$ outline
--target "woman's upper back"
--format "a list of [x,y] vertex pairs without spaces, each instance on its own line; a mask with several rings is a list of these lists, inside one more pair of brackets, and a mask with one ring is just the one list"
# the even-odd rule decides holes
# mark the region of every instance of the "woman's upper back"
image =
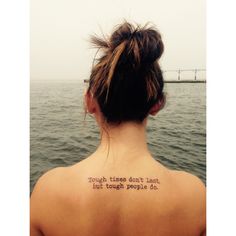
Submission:
[[107,235],[137,236],[142,235],[148,236],[149,235],[165,236],[172,235],[178,236],[191,235],[201,235],[205,227],[205,188],[201,181],[196,177],[184,172],[170,171],[151,158],[134,162],[124,166],[105,164],[92,156],[91,157],[73,166],[65,168],[57,168],[47,173],[38,181],[31,198],[31,215],[32,225],[39,229],[46,235],[68,236]]

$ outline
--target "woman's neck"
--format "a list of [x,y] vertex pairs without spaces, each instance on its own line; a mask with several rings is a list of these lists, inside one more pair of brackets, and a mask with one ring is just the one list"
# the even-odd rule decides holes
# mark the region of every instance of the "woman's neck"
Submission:
[[132,159],[137,160],[137,158],[143,158],[150,155],[148,150],[146,136],[146,120],[143,124],[138,124],[133,122],[129,122],[123,123],[117,126],[108,126],[101,129],[101,141],[96,153],[99,153],[108,158],[110,157],[114,160],[119,161],[131,161]]

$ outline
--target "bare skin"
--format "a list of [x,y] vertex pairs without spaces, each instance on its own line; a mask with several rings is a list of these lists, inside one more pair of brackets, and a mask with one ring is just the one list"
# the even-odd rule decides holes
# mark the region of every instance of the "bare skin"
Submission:
[[[55,168],[42,176],[38,181],[31,196],[31,223],[30,236],[37,236],[101,236],[155,236],[198,236],[205,235],[206,223],[206,192],[204,184],[196,177],[185,172],[169,170],[154,159],[148,150],[146,142],[146,119],[142,124],[128,123],[122,124],[118,127],[107,127],[107,133],[102,130],[101,122],[102,118],[99,108],[95,102],[91,103],[87,102],[89,112],[94,115],[101,129],[101,143],[95,152],[84,160],[72,166]],[[91,183],[87,182],[89,177],[103,177],[107,179],[114,176],[127,178],[134,177],[158,179],[160,183],[157,190],[147,189],[143,190],[111,189],[93,189]],[[159,106],[155,106],[149,113],[154,116],[159,111]]]

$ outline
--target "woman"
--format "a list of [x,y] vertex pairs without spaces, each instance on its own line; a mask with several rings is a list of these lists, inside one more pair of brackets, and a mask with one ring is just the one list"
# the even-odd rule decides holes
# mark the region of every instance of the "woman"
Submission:
[[127,236],[135,235],[150,236],[194,236],[205,235],[206,222],[205,201],[205,186],[198,178],[185,172],[169,170],[154,159],[147,148],[146,133],[147,117],[156,115],[164,106],[163,81],[162,73],[158,63],[164,48],[161,36],[155,28],[136,27],[126,22],[116,28],[116,29],[108,39],[92,38],[92,43],[103,51],[101,56],[93,67],[89,82],[89,86],[85,96],[86,110],[95,117],[101,132],[101,141],[96,151],[86,159],[72,166],[56,168],[43,175],[38,181],[31,196],[31,235],[70,236],[114,236],[118,235]]

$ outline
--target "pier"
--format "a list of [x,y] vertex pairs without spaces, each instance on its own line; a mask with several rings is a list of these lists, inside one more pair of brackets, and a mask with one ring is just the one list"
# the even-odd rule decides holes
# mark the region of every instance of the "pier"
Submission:
[[[165,83],[206,83],[206,78],[202,79],[200,79],[198,78],[199,72],[206,72],[206,69],[177,69],[173,70],[162,70],[163,75],[165,78],[165,74],[168,73],[176,73],[176,79],[172,79],[170,80],[164,78]],[[183,74],[183,72],[191,72],[192,74],[192,79],[183,79],[181,78],[181,74]],[[86,79],[85,78],[84,82],[87,83],[90,81]]]
[[[168,83],[206,83],[206,78],[202,79],[198,79],[199,72],[206,72],[206,69],[179,69],[175,70],[164,70],[162,71],[165,78],[165,74],[169,72],[173,72],[176,73],[176,79],[169,80],[165,79],[165,82]],[[181,74],[183,74],[183,72],[191,72],[193,77],[192,78],[192,79],[185,80],[187,79],[181,79]]]

